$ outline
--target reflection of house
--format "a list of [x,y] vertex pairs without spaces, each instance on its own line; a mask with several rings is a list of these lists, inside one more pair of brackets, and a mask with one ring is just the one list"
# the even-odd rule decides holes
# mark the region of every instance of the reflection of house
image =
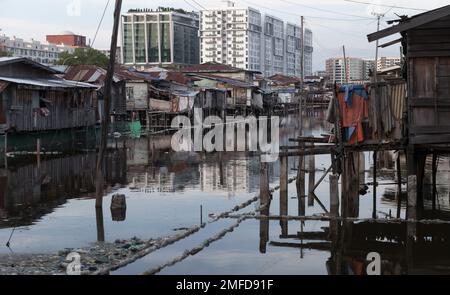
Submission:
[[[0,213],[4,218],[21,217],[22,224],[29,224],[42,216],[51,212],[58,206],[65,203],[67,199],[83,197],[95,198],[95,181],[96,153],[73,155],[45,160],[40,162],[40,168],[36,169],[35,163],[23,166],[11,164],[9,170],[0,169]],[[111,185],[126,184],[126,162],[124,150],[119,150],[112,153],[108,153],[105,158],[106,183]]]
[[57,71],[26,58],[10,58],[0,58],[0,130],[6,130],[22,132],[53,130],[91,126],[96,123],[95,112],[95,87],[88,84],[65,80],[55,76]]

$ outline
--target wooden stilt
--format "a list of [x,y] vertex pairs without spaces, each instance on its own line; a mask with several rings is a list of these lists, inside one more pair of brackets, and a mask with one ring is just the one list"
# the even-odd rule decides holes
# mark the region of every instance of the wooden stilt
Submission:
[[[309,159],[309,171],[308,196],[308,204],[309,208],[314,206],[315,197],[314,193],[315,187],[315,175],[316,169],[315,160],[315,156],[310,154]],[[314,144],[312,144],[312,148],[314,148]]]
[[375,219],[377,218],[377,176],[377,151],[374,151],[373,156],[373,184],[374,182],[373,189],[373,209],[372,218]]
[[437,191],[437,154],[435,153],[433,153],[432,166],[432,207],[433,211],[437,210],[436,209]]
[[[286,157],[281,157],[280,162],[281,169],[280,180],[280,215],[283,216],[287,216],[288,214],[288,158]],[[280,221],[280,223],[282,231],[282,235],[287,235],[288,233],[288,222],[285,220]]]
[[400,218],[401,212],[401,206],[402,202],[401,198],[402,190],[402,185],[401,166],[401,155],[399,151],[398,153],[396,162],[397,170],[397,218]]

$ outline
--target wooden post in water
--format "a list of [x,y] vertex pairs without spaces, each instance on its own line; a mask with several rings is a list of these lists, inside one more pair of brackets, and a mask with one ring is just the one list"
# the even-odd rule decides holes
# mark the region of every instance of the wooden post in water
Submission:
[[432,164],[432,208],[434,212],[436,209],[437,191],[437,154],[435,153],[433,153]]
[[373,156],[373,198],[373,209],[372,218],[375,219],[377,218],[377,176],[377,151],[374,151]]
[[269,187],[268,170],[268,164],[264,162],[261,162],[260,167],[260,196],[261,206],[268,206],[270,202],[270,191]]
[[[309,158],[309,171],[308,196],[308,205],[310,207],[314,207],[315,195],[314,191],[315,187],[315,174],[316,170],[315,159],[315,155],[310,155]],[[312,144],[311,148],[314,148],[314,144]]]
[[97,241],[101,243],[106,241],[105,240],[104,221],[103,212],[103,208],[96,207],[96,218],[97,236]]
[[[333,217],[338,217],[339,215],[339,205],[340,207],[339,200],[339,175],[337,174],[332,174],[329,176],[330,184],[330,216]],[[330,222],[330,234],[332,239],[336,238],[338,234],[339,225],[338,221],[334,220],[333,220],[331,221]]]
[[[299,215],[301,216],[305,215],[306,206],[305,205],[306,200],[305,181],[305,156],[300,156],[299,159],[299,164],[297,174],[297,191],[299,202]],[[301,149],[304,149],[304,145],[302,142],[300,145]]]
[[39,137],[36,142],[36,155],[37,163],[37,167],[40,168],[41,160],[41,141]]
[[5,165],[5,169],[8,169],[8,154],[7,156],[8,152],[8,134],[5,130],[4,139],[4,157]]
[[[260,213],[263,215],[269,215],[270,211],[270,193],[269,189],[268,168],[268,164],[261,161],[260,168],[260,205],[262,209]],[[269,219],[260,219],[260,253],[266,253],[266,248],[268,240],[269,224]]]
[[[280,160],[281,171],[280,172],[280,216],[287,216],[288,214],[288,157],[286,156],[282,156]],[[282,232],[282,235],[285,236],[288,234],[288,221],[286,220],[280,220],[280,224]]]
[[397,169],[397,218],[399,219],[401,215],[401,206],[402,202],[401,198],[402,190],[402,185],[401,166],[401,155],[399,150],[397,157],[396,163]]

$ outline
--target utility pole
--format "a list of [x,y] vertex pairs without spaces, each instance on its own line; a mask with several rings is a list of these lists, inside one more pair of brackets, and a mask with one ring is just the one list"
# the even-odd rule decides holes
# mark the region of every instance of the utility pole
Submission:
[[348,69],[348,65],[347,61],[345,45],[343,47],[344,66],[345,79],[347,85],[348,83],[349,85],[349,78]]
[[[378,100],[379,96],[378,73],[378,67],[379,45],[379,39],[378,41],[377,39],[376,44],[375,62],[374,64],[373,73],[375,89],[375,103],[377,120],[378,124],[377,125],[377,129],[380,140],[382,139],[383,132],[382,130],[381,107],[381,103],[379,99]],[[372,14],[377,17],[377,33],[380,29],[380,22],[381,18],[385,16],[385,14],[372,12]]]
[[304,43],[305,45],[304,38],[304,16],[301,16],[301,48],[300,69],[301,73],[300,82],[300,88],[299,109],[299,116],[300,126],[299,130],[300,134],[300,138],[303,134],[303,109],[302,102],[303,104],[304,84]]
[[108,69],[104,86],[104,114],[102,124],[101,141],[98,154],[96,173],[96,208],[102,208],[103,204],[103,183],[104,179],[103,162],[107,147],[108,135],[109,128],[110,112],[112,89],[113,75],[114,77],[115,59],[116,55],[119,27],[122,4],[122,0],[116,0],[115,6],[113,32],[112,32],[110,52],[110,57]]

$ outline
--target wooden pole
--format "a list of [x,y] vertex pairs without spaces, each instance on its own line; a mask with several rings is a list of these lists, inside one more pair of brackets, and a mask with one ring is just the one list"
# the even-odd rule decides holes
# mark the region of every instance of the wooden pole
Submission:
[[5,132],[4,139],[4,153],[5,169],[8,169],[8,155],[7,157],[8,149],[8,134],[9,133]]
[[373,167],[373,211],[372,218],[375,219],[377,218],[377,203],[376,205],[377,197],[377,151],[374,151],[373,156],[373,162],[374,160]]
[[102,123],[102,128],[101,141],[98,155],[96,171],[96,208],[102,208],[103,202],[103,179],[104,175],[103,166],[103,160],[106,152],[108,137],[108,135],[112,90],[112,84],[113,80],[118,37],[120,19],[122,4],[122,0],[116,0],[114,15],[114,25],[111,40],[110,55],[110,59],[104,87],[104,115]]
[[[288,157],[281,157],[280,162],[281,169],[280,174],[280,215],[283,216],[287,216],[288,214]],[[288,225],[287,221],[280,221],[280,225],[282,230],[282,234],[283,236],[288,234]]]
[[345,44],[343,47],[344,64],[345,78],[346,84],[349,84],[348,66],[346,54]]
[[[310,207],[314,206],[315,197],[314,193],[315,189],[315,175],[316,169],[315,160],[315,156],[310,154],[309,159],[309,173],[308,178],[309,176],[308,189],[308,206]],[[312,144],[312,148],[314,148],[314,144]]]
[[400,152],[398,152],[398,155],[396,163],[397,169],[397,218],[400,218],[401,212],[401,206],[402,202],[401,198],[402,190],[402,184],[401,167],[401,163]]
[[40,168],[41,160],[41,141],[39,137],[36,142],[36,155],[37,163],[37,167]]
[[261,162],[260,167],[260,197],[261,205],[262,207],[267,206],[269,205],[270,199],[270,192],[268,176],[268,164],[264,162]]
[[432,208],[434,212],[436,209],[437,188],[437,154],[435,153],[433,153],[432,164],[432,191],[433,189],[432,198]]

